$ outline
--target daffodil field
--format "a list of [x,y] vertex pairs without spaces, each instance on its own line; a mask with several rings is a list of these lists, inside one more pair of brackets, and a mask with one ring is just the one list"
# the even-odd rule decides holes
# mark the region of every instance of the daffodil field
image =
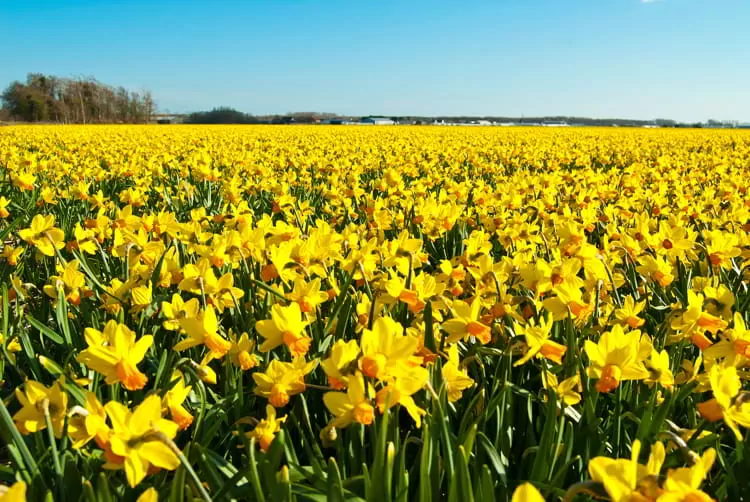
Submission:
[[0,433],[0,496],[3,500],[166,501],[214,500],[519,501],[562,500],[664,501],[744,500],[750,493],[750,446],[743,441],[750,427],[750,290],[750,134],[739,131],[607,129],[272,126],[12,126],[0,128]]

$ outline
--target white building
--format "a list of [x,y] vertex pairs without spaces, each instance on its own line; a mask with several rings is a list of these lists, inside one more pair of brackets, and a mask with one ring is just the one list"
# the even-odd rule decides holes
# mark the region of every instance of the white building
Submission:
[[368,117],[370,118],[365,118],[361,120],[362,124],[385,125],[394,125],[395,123],[394,121],[388,118],[378,117]]

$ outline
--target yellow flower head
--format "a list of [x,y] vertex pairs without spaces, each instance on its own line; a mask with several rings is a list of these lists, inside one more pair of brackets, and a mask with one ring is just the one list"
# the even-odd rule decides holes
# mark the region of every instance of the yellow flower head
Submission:
[[22,392],[19,387],[15,389],[15,394],[22,408],[12,417],[21,434],[28,434],[44,430],[47,426],[44,413],[49,413],[53,429],[56,437],[61,438],[68,404],[68,395],[62,388],[60,381],[56,381],[50,389],[37,381],[27,380]]
[[271,311],[271,320],[256,321],[256,330],[265,340],[259,347],[260,352],[267,352],[281,345],[287,345],[293,357],[304,356],[309,349],[311,340],[305,333],[305,329],[309,322],[302,320],[302,313],[298,303],[294,302],[287,306],[273,305]]
[[317,359],[307,364],[301,356],[291,363],[282,362],[278,360],[272,360],[264,372],[257,372],[252,375],[256,385],[255,394],[269,399],[270,404],[277,408],[285,406],[289,400],[290,396],[303,392],[306,388],[304,378],[307,374],[313,370],[317,364]]
[[361,352],[356,340],[351,340],[347,342],[343,340],[337,340],[331,349],[330,356],[321,362],[321,366],[326,374],[330,386],[337,390],[341,390],[347,387],[348,379],[356,365],[354,364]]
[[25,241],[30,245],[34,245],[43,255],[50,256],[55,256],[55,250],[61,249],[65,246],[64,239],[64,232],[60,229],[55,227],[55,216],[36,214],[32,220],[30,227],[19,231],[19,237]]
[[188,337],[180,341],[174,346],[174,350],[181,351],[200,345],[205,345],[210,351],[213,357],[222,357],[231,349],[231,343],[220,334],[220,326],[213,307],[209,305],[195,317],[190,317],[179,319],[179,325]]
[[389,317],[380,317],[375,322],[372,330],[364,329],[360,342],[362,355],[359,361],[359,368],[365,376],[382,380],[387,379],[398,367],[406,362],[417,350],[418,341],[416,337],[404,335],[402,326]]
[[164,439],[173,440],[178,430],[178,425],[174,422],[162,418],[162,410],[161,399],[156,395],[151,395],[132,411],[119,402],[111,401],[104,406],[112,425],[112,432],[109,439],[109,454],[105,456],[113,467],[124,467],[128,483],[132,487],[137,486],[144,478],[151,467],[173,470],[179,465],[179,459]]
[[141,362],[153,342],[153,336],[144,334],[137,342],[135,333],[123,324],[110,319],[105,326],[104,333],[92,328],[86,328],[84,333],[88,347],[77,356],[77,360],[97,372],[105,376],[105,380],[108,384],[121,383],[127,390],[138,390],[143,388],[148,380],[146,376],[137,369],[137,365]]
[[364,425],[370,425],[374,419],[374,408],[371,401],[372,397],[372,388],[364,380],[361,373],[358,372],[349,379],[349,385],[346,392],[328,392],[323,396],[323,400],[327,408],[334,415],[334,419],[328,425],[340,428],[346,427],[355,421]]
[[460,367],[458,348],[458,344],[452,344],[447,350],[448,359],[443,365],[441,371],[443,382],[448,392],[448,398],[450,402],[456,402],[461,398],[463,390],[467,389],[473,386],[475,382],[468,374],[466,370]]
[[590,340],[585,340],[584,349],[589,359],[588,376],[599,380],[596,387],[599,392],[608,392],[615,389],[624,380],[639,380],[648,378],[649,374],[643,362],[651,353],[650,343],[641,340],[640,331],[635,330],[625,334],[619,325],[615,325],[612,330],[603,334],[597,344]]
[[281,424],[285,422],[287,417],[284,416],[277,418],[275,408],[270,405],[266,405],[266,419],[261,419],[253,430],[247,433],[248,438],[255,438],[262,451],[266,451],[274,440],[275,436],[280,430]]

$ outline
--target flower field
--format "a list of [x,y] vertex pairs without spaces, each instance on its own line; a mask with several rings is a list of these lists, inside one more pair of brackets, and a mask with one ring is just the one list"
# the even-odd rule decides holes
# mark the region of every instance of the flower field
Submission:
[[750,287],[750,134],[741,131],[613,129],[206,126],[11,126],[0,128],[0,433],[0,484],[7,486],[3,500],[208,500],[527,501],[550,500],[675,501],[740,500],[750,492],[750,446],[742,440],[750,427]]

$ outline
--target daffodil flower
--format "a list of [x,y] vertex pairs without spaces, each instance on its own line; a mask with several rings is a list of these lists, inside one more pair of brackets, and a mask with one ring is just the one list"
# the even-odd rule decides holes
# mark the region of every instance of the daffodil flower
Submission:
[[305,329],[309,322],[302,320],[302,313],[298,303],[292,303],[287,306],[273,305],[271,312],[271,320],[256,321],[256,330],[265,340],[259,347],[260,352],[267,352],[281,345],[287,345],[293,357],[304,356],[309,349],[312,340],[305,334]]
[[331,421],[329,425],[340,428],[346,427],[352,423],[357,422],[367,426],[372,423],[374,419],[374,408],[371,403],[372,395],[372,390],[369,384],[365,383],[361,373],[358,372],[349,379],[349,385],[346,392],[328,392],[324,394],[323,399],[325,405],[335,418]]
[[260,420],[253,430],[245,434],[250,438],[255,438],[261,450],[266,451],[273,441],[276,435],[280,430],[281,424],[285,422],[287,417],[283,416],[277,418],[275,408],[270,405],[266,405],[266,418]]
[[45,406],[48,411],[55,436],[61,438],[68,404],[68,396],[58,380],[49,388],[36,381],[26,380],[23,391],[19,388],[15,388],[15,395],[21,406],[20,410],[12,416],[17,427],[22,434],[28,434],[40,431],[47,428],[45,417]]
[[123,324],[119,324],[113,320],[109,320],[105,326],[104,333],[92,328],[86,328],[84,334],[88,347],[77,356],[77,360],[97,372],[105,376],[105,380],[108,384],[121,383],[127,390],[138,390],[143,388],[148,380],[147,376],[138,370],[137,366],[142,360],[153,342],[153,336],[145,335],[136,341],[136,334]]
[[123,466],[128,483],[132,488],[136,486],[145,478],[151,466],[174,471],[180,463],[178,457],[162,438],[173,439],[178,431],[178,425],[174,422],[162,418],[161,399],[156,395],[151,395],[132,411],[119,402],[111,401],[104,406],[112,425],[112,432],[109,439],[109,448],[114,457],[110,456],[110,460],[118,460],[109,464],[114,467]]

